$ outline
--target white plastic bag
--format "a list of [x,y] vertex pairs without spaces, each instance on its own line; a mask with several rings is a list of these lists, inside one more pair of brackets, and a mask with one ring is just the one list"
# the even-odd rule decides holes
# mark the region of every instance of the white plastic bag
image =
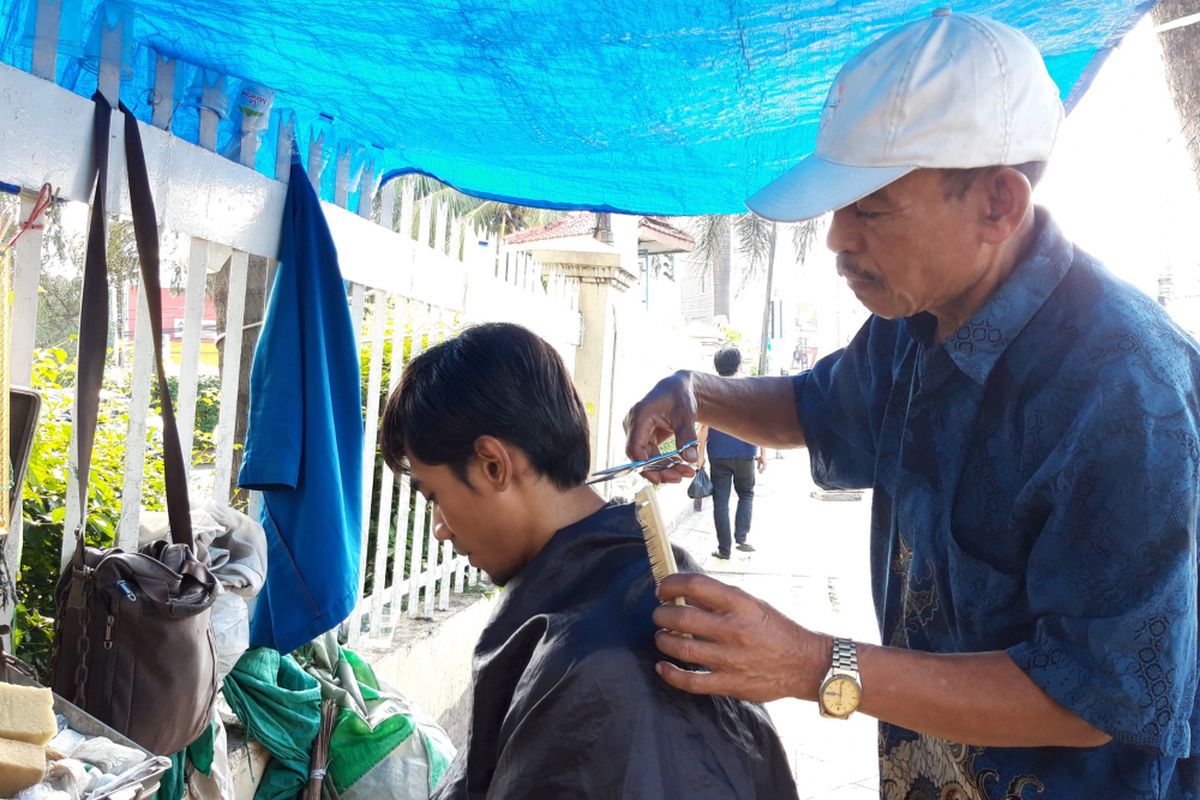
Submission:
[[193,770],[188,780],[188,787],[193,800],[235,800],[236,794],[229,759],[226,730],[220,716],[215,714],[216,727],[214,745],[214,757],[210,774],[206,776],[198,770]]
[[249,611],[246,601],[240,596],[229,591],[222,591],[217,597],[211,607],[211,623],[216,646],[217,656],[218,682],[223,681],[244,652],[249,648]]

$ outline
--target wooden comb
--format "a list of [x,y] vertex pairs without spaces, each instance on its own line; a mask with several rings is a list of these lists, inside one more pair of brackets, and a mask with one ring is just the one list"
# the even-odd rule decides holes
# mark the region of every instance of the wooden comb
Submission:
[[[641,528],[656,589],[664,578],[679,571],[657,501],[654,486],[646,486],[636,494],[634,501],[636,515]],[[677,605],[686,605],[683,598],[676,598],[673,602]]]

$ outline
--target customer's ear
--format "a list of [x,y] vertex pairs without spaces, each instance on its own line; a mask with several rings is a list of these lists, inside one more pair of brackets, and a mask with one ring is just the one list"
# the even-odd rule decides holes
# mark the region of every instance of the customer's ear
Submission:
[[492,491],[499,492],[507,491],[514,477],[514,460],[508,446],[501,440],[493,436],[480,436],[475,443],[475,460],[474,465],[477,479],[482,481],[483,485]]

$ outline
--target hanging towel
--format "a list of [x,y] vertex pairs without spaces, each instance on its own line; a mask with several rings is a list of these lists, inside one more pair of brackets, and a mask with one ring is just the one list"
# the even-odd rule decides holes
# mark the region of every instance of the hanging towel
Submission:
[[288,653],[347,619],[356,602],[360,564],[361,482],[363,435],[359,358],[344,285],[331,236],[317,198],[301,165],[293,160],[283,220],[278,269],[251,372],[249,422],[239,486],[262,491],[262,522],[268,539],[268,572],[251,624],[250,644]]

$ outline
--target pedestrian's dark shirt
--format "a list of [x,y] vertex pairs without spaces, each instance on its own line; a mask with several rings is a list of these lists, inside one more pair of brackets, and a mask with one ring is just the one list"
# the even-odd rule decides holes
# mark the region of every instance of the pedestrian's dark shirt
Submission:
[[1161,308],[1064,239],[1047,214],[1039,209],[1037,241],[1012,275],[973,317],[942,344],[934,343],[935,321],[927,313],[893,322],[872,316],[845,351],[830,355],[794,381],[815,480],[825,488],[872,488],[872,579],[883,644],[944,654],[1004,650],[1051,697],[1114,740],[1093,749],[976,747],[937,741],[888,724],[880,724],[882,797],[1027,800],[1031,798],[1200,798],[1200,719],[1197,714],[1197,553],[1200,351]]
[[711,427],[707,436],[706,450],[709,460],[726,459],[753,458],[758,455],[758,446]]
[[[662,657],[655,648],[652,612],[658,604],[639,526],[631,505],[612,505],[556,533],[536,557],[505,585],[499,603],[477,646],[473,666],[472,708],[469,736],[434,795],[434,800],[487,799],[492,800],[583,799],[795,800],[797,792],[784,751],[765,711],[758,705],[721,697],[692,695],[670,687],[657,676],[653,666]],[[699,571],[684,551],[675,549],[682,570]]]

